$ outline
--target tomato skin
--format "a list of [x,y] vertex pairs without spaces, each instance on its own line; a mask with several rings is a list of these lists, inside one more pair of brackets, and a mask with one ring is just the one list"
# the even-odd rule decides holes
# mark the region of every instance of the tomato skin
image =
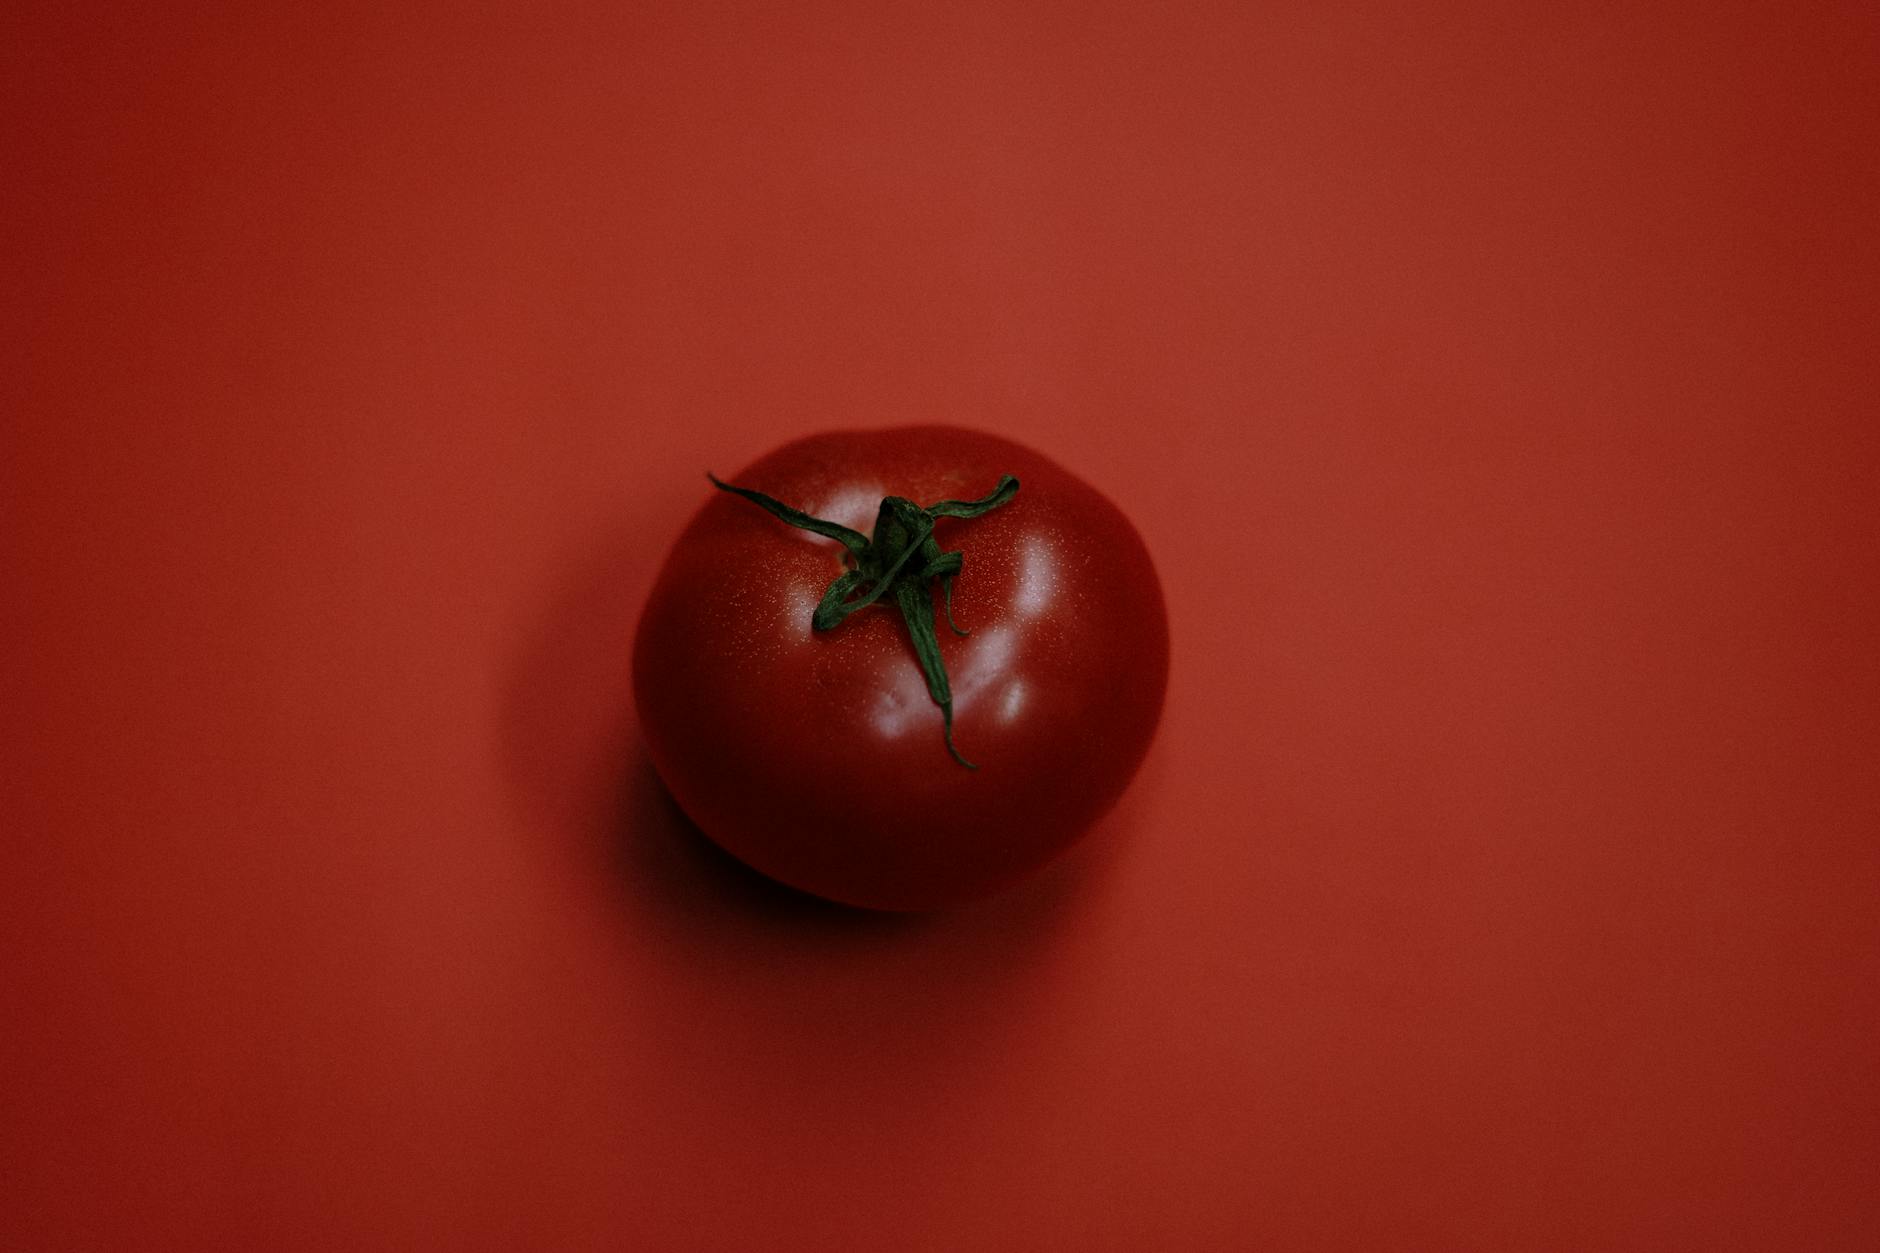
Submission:
[[742,498],[714,491],[677,541],[650,594],[635,641],[634,683],[643,736],[654,766],[680,806],[711,839],[761,873],[824,898],[880,910],[926,910],[981,895],[1027,874],[1063,851],[1116,802],[1145,755],[1161,712],[1168,671],[1168,632],[1162,592],[1146,548],[1125,515],[1094,489],[1033,450],[990,434],[945,426],[815,434],[780,447],[727,480],[868,534],[883,496],[902,495],[921,503],[982,497],[1007,473],[1021,480],[1014,500],[975,519],[940,518],[933,532],[942,548],[963,553],[952,610],[967,637],[949,631],[935,590],[941,652],[953,686],[955,742],[977,771],[953,761],[900,614],[882,602],[823,632],[811,632],[811,611],[843,566],[838,542],[791,527]]

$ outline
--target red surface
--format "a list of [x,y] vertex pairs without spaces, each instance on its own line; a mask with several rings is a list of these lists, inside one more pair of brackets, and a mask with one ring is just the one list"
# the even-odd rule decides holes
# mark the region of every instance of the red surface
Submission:
[[[1875,593],[1876,17],[1867,5],[984,7],[599,5],[584,9],[9,13],[5,57],[4,801],[10,859],[0,891],[0,1221],[9,1247],[35,1249],[1870,1249],[1880,1227]],[[1043,448],[1129,507],[1161,565],[1175,635],[1171,703],[1145,772],[1090,849],[1027,889],[959,914],[892,923],[801,905],[700,850],[646,775],[628,697],[629,634],[650,576],[716,467],[826,424],[980,424]]]

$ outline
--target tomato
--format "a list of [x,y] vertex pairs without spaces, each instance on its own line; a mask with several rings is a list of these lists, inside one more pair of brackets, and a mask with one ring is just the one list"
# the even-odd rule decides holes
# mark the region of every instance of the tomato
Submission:
[[814,434],[781,447],[718,485],[677,541],[650,594],[635,641],[634,679],[643,737],[654,766],[679,805],[713,841],[763,874],[822,897],[879,910],[924,910],[977,896],[1024,876],[1067,848],[1118,800],[1145,754],[1160,716],[1168,672],[1168,633],[1161,589],[1145,545],[1121,511],[1095,489],[1035,451],[993,435],[951,427]]

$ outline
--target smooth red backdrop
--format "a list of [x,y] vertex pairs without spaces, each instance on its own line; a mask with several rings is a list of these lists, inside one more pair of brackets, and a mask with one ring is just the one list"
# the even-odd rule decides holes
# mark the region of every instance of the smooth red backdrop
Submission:
[[[599,5],[13,8],[4,58],[4,873],[0,877],[0,1235],[19,1249],[1869,1249],[1880,1238],[1875,583],[1878,20],[1867,4]],[[1077,860],[1002,900],[918,921],[853,916],[777,893],[700,847],[646,774],[628,696],[629,635],[650,575],[717,468],[818,426],[976,424],[1039,445],[1128,505],[1161,564],[1174,626],[1174,680],[1160,743],[1123,807]]]

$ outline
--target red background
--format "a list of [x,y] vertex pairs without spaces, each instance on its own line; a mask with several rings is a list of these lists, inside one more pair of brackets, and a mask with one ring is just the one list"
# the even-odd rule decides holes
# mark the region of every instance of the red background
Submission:
[[[1876,19],[1870,5],[711,5],[11,12],[5,38],[5,879],[0,1218],[10,1248],[1856,1249],[1880,1239],[1875,589]],[[919,920],[859,917],[782,896],[696,845],[641,765],[626,678],[630,634],[649,576],[716,469],[821,426],[933,421],[976,424],[1038,445],[1127,505],[1160,562],[1174,623],[1174,679],[1159,744],[1118,814],[1056,873],[984,906]]]

